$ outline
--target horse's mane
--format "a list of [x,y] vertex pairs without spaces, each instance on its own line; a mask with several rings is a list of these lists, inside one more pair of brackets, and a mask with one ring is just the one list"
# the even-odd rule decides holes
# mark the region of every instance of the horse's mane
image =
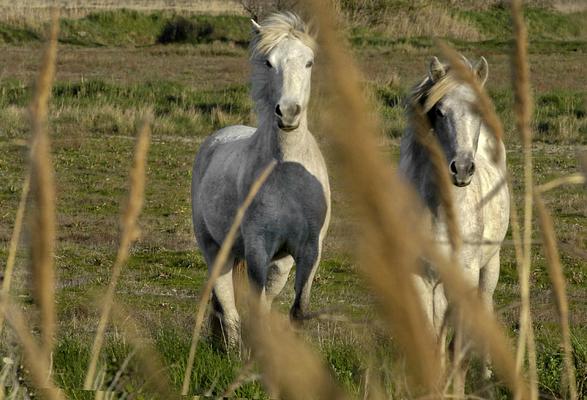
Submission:
[[281,12],[272,14],[262,21],[260,29],[255,34],[250,45],[252,58],[258,55],[266,55],[282,40],[288,37],[297,39],[314,51],[316,47],[316,41],[310,29],[299,16],[291,12]]
[[420,107],[420,112],[427,113],[433,108],[435,104],[451,90],[458,86],[459,82],[450,71],[450,66],[446,64],[443,66],[446,72],[444,76],[434,82],[428,75],[424,78],[409,91],[405,101],[405,105],[408,122],[408,127],[404,133],[402,141],[403,152],[411,154],[412,160],[424,161],[428,159],[428,154],[416,139],[414,129],[412,126],[415,113],[417,112],[415,107]]
[[408,95],[407,104],[408,109],[412,108],[414,104],[419,104],[425,114],[432,109],[436,103],[450,91],[460,84],[458,80],[448,71],[443,77],[436,81],[434,81],[428,76],[412,88]]

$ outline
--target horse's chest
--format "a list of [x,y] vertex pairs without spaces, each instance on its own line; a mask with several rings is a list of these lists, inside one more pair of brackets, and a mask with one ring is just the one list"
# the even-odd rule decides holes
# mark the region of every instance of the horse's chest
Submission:
[[247,212],[247,230],[251,230],[263,237],[263,241],[273,247],[282,247],[297,248],[302,247],[307,243],[317,241],[326,218],[328,207],[324,188],[321,182],[301,164],[292,162],[280,162],[270,176],[258,194]]
[[305,170],[308,173],[316,178],[323,188],[323,192],[328,202],[330,197],[328,175],[322,154],[314,140],[306,140],[304,145],[296,146],[284,146],[281,150],[281,158],[284,163],[293,163],[301,165]]

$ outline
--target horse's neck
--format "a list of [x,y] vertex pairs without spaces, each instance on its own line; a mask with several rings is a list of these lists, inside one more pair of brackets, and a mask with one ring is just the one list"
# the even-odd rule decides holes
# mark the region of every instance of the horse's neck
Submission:
[[[481,128],[478,147],[476,155],[476,163],[482,168],[494,168],[499,171],[500,175],[505,174],[506,168],[506,159],[505,146],[501,140],[497,141],[487,127],[483,124]],[[501,157],[496,164],[493,160],[495,146],[499,146]]]
[[280,161],[302,162],[306,156],[308,151],[311,151],[311,144],[313,138],[307,127],[307,118],[305,112],[300,119],[299,127],[295,130],[290,132],[285,132],[279,129],[275,121],[275,117],[271,115],[265,117],[261,116],[259,119],[260,123],[256,133],[256,139],[254,144],[262,152],[267,155]]

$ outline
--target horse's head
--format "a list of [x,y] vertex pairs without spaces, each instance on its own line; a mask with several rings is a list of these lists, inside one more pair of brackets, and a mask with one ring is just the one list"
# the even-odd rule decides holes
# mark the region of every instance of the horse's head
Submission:
[[297,129],[309,103],[312,67],[314,62],[314,51],[315,43],[306,26],[297,15],[290,13],[278,13],[270,16],[260,25],[253,21],[255,36],[252,43],[253,82],[253,98],[257,103],[260,114],[272,115],[279,128],[283,131],[291,131]]
[[[427,113],[432,126],[441,144],[448,162],[453,184],[460,187],[466,186],[471,182],[475,169],[475,160],[482,122],[480,115],[475,109],[476,97],[473,91],[469,85],[455,81],[449,74],[447,67],[434,56],[429,66],[428,76],[433,85],[438,84],[442,87],[442,80],[453,80],[451,84],[445,86],[446,93],[442,93],[440,99],[434,103]],[[481,84],[485,84],[488,74],[488,65],[486,60],[483,56],[474,66],[463,56],[463,62],[474,71]],[[430,90],[434,92],[434,85]]]

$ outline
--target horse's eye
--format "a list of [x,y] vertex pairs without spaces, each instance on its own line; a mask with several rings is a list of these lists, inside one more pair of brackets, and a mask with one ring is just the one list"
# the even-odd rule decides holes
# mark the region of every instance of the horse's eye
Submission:
[[436,107],[435,109],[435,113],[437,117],[442,118],[444,117],[444,113],[443,112],[440,108],[441,107]]
[[273,67],[270,61],[268,59],[267,61],[266,59],[265,64],[268,68],[272,68]]
[[311,68],[313,66],[314,62],[315,61],[311,60],[307,62],[306,67],[307,68]]

